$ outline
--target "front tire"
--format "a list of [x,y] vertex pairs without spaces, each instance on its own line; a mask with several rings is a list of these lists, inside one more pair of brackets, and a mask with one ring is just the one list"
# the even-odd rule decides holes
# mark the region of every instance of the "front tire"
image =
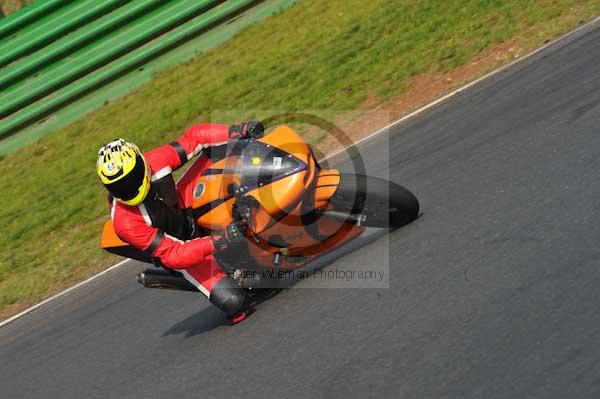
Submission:
[[366,215],[365,226],[372,227],[396,229],[413,221],[418,217],[419,209],[419,203],[416,197],[407,189],[397,184],[379,178],[361,175],[349,174],[341,174],[339,186],[330,201],[336,211],[354,214]]

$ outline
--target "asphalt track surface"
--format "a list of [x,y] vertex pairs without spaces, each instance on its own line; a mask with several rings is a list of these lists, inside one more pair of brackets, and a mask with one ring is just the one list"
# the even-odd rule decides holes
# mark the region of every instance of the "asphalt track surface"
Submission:
[[[331,268],[353,268],[391,256],[389,289],[288,289],[261,305],[255,314],[238,326],[229,327],[218,311],[190,293],[143,290],[133,279],[143,265],[124,266],[0,329],[0,398],[85,398],[232,397],[517,398],[600,398],[600,220],[600,28],[598,23],[491,78],[364,144],[361,150],[370,173],[386,175],[412,189],[420,199],[424,213],[418,221],[335,262]],[[390,161],[382,159],[389,149]]]

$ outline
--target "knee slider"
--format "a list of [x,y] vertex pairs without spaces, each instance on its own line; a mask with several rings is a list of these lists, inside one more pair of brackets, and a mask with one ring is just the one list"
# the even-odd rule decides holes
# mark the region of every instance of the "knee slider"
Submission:
[[235,283],[228,278],[223,278],[218,282],[210,293],[210,302],[216,306],[229,316],[233,317],[237,316],[246,309],[247,305],[248,297],[246,290],[237,286]]

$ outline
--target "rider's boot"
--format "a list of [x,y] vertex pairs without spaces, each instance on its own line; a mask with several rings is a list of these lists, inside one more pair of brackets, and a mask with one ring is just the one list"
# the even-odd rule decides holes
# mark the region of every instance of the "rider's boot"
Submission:
[[224,312],[231,320],[234,325],[246,318],[248,314],[249,300],[247,290],[239,287],[232,279],[226,277],[218,281],[210,292],[210,302],[212,303]]

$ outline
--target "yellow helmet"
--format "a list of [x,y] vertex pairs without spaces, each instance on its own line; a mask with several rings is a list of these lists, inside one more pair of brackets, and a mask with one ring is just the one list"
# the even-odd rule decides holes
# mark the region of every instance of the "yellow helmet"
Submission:
[[107,189],[116,199],[125,204],[135,206],[140,204],[146,197],[150,189],[151,177],[150,171],[142,154],[136,145],[125,141],[119,138],[101,147],[98,153],[97,168],[97,173],[101,181]]

